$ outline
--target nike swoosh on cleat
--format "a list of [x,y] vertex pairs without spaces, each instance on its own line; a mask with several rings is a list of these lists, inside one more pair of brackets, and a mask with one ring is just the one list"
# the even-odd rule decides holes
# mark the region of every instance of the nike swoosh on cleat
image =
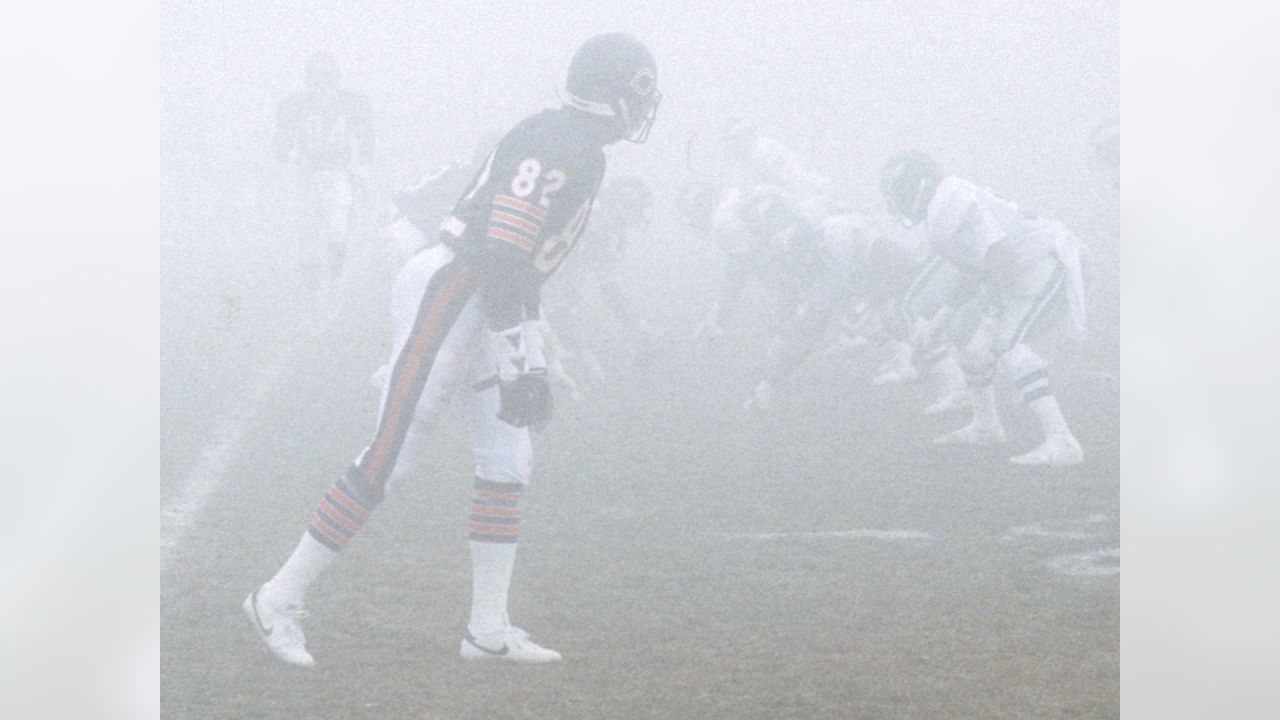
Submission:
[[265,627],[262,623],[258,612],[256,599],[259,591],[255,590],[251,598],[251,605],[253,612],[255,622],[259,630],[264,637],[269,637],[272,633],[274,629]]
[[504,656],[509,653],[509,649],[505,642],[500,650],[491,650],[482,646],[475,642],[474,638],[469,634],[464,638],[469,644],[487,654],[495,656]]

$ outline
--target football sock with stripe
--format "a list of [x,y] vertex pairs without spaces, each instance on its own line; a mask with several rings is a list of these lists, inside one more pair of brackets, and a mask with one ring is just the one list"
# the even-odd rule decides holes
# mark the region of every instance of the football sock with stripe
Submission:
[[372,504],[364,500],[352,488],[348,481],[349,476],[344,476],[330,486],[321,500],[305,533],[291,556],[267,585],[265,591],[272,599],[287,602],[301,602],[308,588],[361,528],[372,510]]
[[1041,367],[1024,374],[1013,382],[1021,394],[1024,403],[1034,412],[1045,437],[1055,434],[1070,435],[1070,431],[1053,394],[1046,370]]
[[1036,416],[1045,437],[1056,435],[1072,435],[1054,395],[1046,393],[1027,402],[1028,406]]
[[469,630],[476,638],[503,630],[507,625],[507,604],[519,533],[523,485],[516,483],[494,483],[477,478],[470,513],[470,546],[473,568],[473,590]]

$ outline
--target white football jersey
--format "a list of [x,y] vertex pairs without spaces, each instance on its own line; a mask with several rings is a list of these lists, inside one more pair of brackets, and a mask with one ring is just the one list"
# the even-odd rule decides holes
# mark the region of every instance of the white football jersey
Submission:
[[976,270],[981,266],[989,247],[1006,238],[1021,234],[1023,221],[1018,205],[996,196],[989,190],[953,176],[944,179],[938,186],[928,208],[926,218],[931,242],[936,252],[961,268]]

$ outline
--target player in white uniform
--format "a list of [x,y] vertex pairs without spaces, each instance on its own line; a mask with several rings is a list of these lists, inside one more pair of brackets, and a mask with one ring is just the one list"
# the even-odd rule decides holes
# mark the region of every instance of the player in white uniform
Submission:
[[330,54],[318,53],[308,59],[305,72],[306,90],[285,97],[278,106],[273,151],[279,161],[293,166],[295,173],[294,207],[301,265],[323,309],[322,315],[331,319],[338,311],[337,295],[344,272],[356,193],[363,187],[374,152],[374,134],[370,107],[366,96],[340,88],[338,63]]
[[749,209],[745,207],[758,188],[769,187],[784,193],[800,206],[806,217],[815,225],[836,208],[836,190],[829,180],[806,169],[795,152],[781,143],[761,135],[753,121],[739,118],[731,120],[719,142],[727,165],[723,181],[727,187],[717,196],[717,203],[710,220],[711,233],[721,250],[728,256],[721,292],[700,326],[699,334],[709,337],[722,336],[724,320],[734,309],[746,274],[739,260],[744,249],[751,244],[749,229],[744,218]]
[[414,473],[426,439],[434,433],[453,395],[461,395],[470,418],[476,477],[469,524],[473,579],[470,619],[459,647],[464,659],[543,663],[561,659],[558,653],[538,645],[508,620],[507,602],[520,528],[522,498],[532,472],[531,430],[550,422],[551,398],[538,323],[541,286],[572,249],[585,226],[605,172],[604,146],[623,140],[644,142],[653,123],[660,98],[655,61],[646,46],[626,34],[609,34],[592,37],[577,51],[569,67],[563,106],[531,115],[506,134],[489,156],[441,229],[441,243],[419,253],[403,269],[393,287],[392,311],[395,333],[390,372],[372,442],[326,491],[296,549],[279,571],[244,600],[243,608],[260,637],[277,657],[294,665],[313,665],[299,622],[305,592],[356,535],[399,480]]
[[824,204],[771,185],[759,185],[749,189],[733,204],[720,206],[712,228],[713,238],[725,258],[725,268],[718,299],[699,334],[713,338],[722,334],[721,323],[737,310],[744,289],[751,279],[757,280],[771,295],[772,316],[760,322],[773,332],[785,325],[801,306],[810,277],[818,268],[818,227],[829,214]]
[[891,158],[882,171],[881,188],[891,207],[908,222],[923,223],[934,250],[958,271],[946,300],[921,332],[920,345],[927,351],[944,343],[949,330],[961,344],[960,358],[969,386],[974,417],[967,426],[936,439],[939,443],[983,444],[1004,442],[1005,432],[996,408],[992,382],[997,368],[1008,376],[1038,420],[1045,439],[1040,446],[1011,460],[1017,464],[1070,465],[1083,461],[1082,449],[1068,426],[1051,391],[1045,359],[1028,347],[1027,341],[1058,324],[1064,312],[1069,316],[1068,332],[1078,340],[1084,333],[1084,311],[1078,240],[1060,224],[1031,217],[1015,205],[964,179],[944,175],[937,163],[922,153],[908,153]]

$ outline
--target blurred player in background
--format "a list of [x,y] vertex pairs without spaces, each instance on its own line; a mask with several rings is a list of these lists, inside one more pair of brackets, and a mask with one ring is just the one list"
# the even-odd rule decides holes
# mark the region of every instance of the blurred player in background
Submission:
[[320,323],[334,318],[339,310],[338,294],[345,269],[356,195],[364,190],[376,146],[370,104],[364,95],[341,88],[338,62],[332,55],[317,52],[306,61],[305,90],[285,97],[277,108],[273,152],[278,161],[292,167],[295,175],[293,199],[294,222],[303,272],[318,301]]
[[[806,169],[795,151],[783,144],[760,133],[756,122],[747,118],[730,118],[717,141],[720,159],[720,190],[714,194],[715,206],[709,221],[712,236],[726,256],[725,278],[720,295],[700,325],[697,334],[710,338],[722,336],[724,322],[736,304],[745,274],[741,261],[748,236],[745,218],[757,209],[745,207],[750,202],[758,202],[759,188],[772,188],[789,198],[789,204],[799,208],[813,226],[833,212],[847,209],[847,205],[838,199],[835,186],[827,179]],[[706,195],[689,193],[687,202],[692,206]]]
[[[550,317],[554,319],[554,343],[561,362],[575,360],[583,366],[594,383],[606,380],[605,362],[619,360],[615,357],[600,358],[600,333],[612,336],[605,341],[610,347],[625,348],[633,360],[640,360],[653,349],[654,329],[638,312],[622,287],[621,268],[633,239],[647,232],[652,220],[653,192],[644,181],[634,176],[624,176],[610,182],[601,192],[593,212],[592,226],[585,232],[581,250],[569,259],[553,294],[548,299]],[[562,382],[571,387],[577,386],[566,375]]]
[[243,608],[261,638],[278,658],[295,665],[313,665],[300,624],[305,592],[352,539],[400,478],[418,474],[416,466],[454,394],[460,395],[470,420],[475,464],[475,484],[469,524],[473,577],[471,613],[459,647],[463,659],[542,663],[560,660],[560,654],[535,643],[508,619],[507,602],[519,534],[523,494],[532,472],[531,428],[541,429],[551,420],[551,398],[540,326],[540,287],[569,254],[586,225],[606,168],[603,148],[620,140],[646,141],[660,102],[655,59],[644,45],[627,34],[608,34],[592,37],[580,47],[570,63],[562,107],[533,114],[507,133],[490,153],[442,226],[439,243],[415,255],[397,277],[391,296],[395,338],[377,428],[369,445],[324,495],[296,549],[279,571],[244,600]]
[[828,215],[828,206],[819,200],[772,185],[757,185],[733,196],[732,202],[722,202],[716,209],[712,219],[712,236],[724,259],[724,269],[719,293],[699,332],[703,337],[714,338],[723,335],[723,323],[737,314],[746,286],[755,279],[770,295],[771,316],[758,319],[756,325],[772,335],[795,315],[804,299],[805,288],[819,267],[819,226]]
[[997,370],[1004,371],[1036,418],[1045,440],[1036,448],[1010,460],[1017,464],[1070,465],[1082,462],[1083,452],[1062,414],[1050,385],[1046,360],[1026,343],[1058,327],[1065,316],[1070,337],[1084,338],[1084,299],[1077,239],[1058,223],[1031,217],[1014,204],[964,179],[946,175],[933,159],[922,153],[905,153],[890,159],[882,170],[881,189],[890,206],[905,222],[922,224],[933,248],[955,271],[944,304],[919,331],[918,345],[926,355],[953,339],[960,345],[960,362],[968,384],[973,417],[967,426],[936,439],[941,444],[992,444],[1005,442],[1005,431],[996,408],[993,381]]

